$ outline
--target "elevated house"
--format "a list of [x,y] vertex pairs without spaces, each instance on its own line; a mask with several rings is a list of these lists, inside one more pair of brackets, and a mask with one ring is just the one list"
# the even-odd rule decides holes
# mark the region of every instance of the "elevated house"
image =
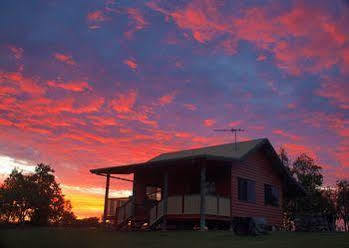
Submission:
[[[106,192],[105,199],[104,220],[113,223],[118,228],[140,228],[145,225],[150,228],[158,226],[167,227],[200,227],[203,231],[206,227],[217,226],[229,226],[233,218],[246,217],[263,217],[269,225],[280,226],[282,222],[281,200],[286,195],[295,196],[304,192],[302,188],[290,175],[281,162],[271,143],[266,138],[247,141],[173,152],[161,154],[146,162],[105,168],[92,169],[91,173],[106,176]],[[133,174],[133,195],[126,199],[108,199],[110,177],[125,180],[120,178],[120,174]]]

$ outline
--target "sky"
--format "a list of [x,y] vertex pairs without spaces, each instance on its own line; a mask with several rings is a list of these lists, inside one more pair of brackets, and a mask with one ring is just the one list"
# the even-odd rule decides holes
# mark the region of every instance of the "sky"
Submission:
[[[88,169],[146,161],[162,152],[233,142],[232,134],[213,132],[215,128],[239,127],[247,130],[239,135],[239,140],[267,137],[278,151],[282,145],[292,158],[304,152],[310,155],[323,169],[325,184],[334,184],[337,179],[349,178],[349,20],[349,1],[339,0],[282,0],[252,0],[248,1],[216,0],[127,1],[123,0],[3,0],[0,9],[0,180],[4,180],[14,167],[31,173],[36,163],[43,162],[51,165],[67,199],[72,201],[74,212],[80,217],[101,216],[103,205],[105,178],[90,174]],[[125,196],[131,194],[130,182],[112,181],[111,196]]]

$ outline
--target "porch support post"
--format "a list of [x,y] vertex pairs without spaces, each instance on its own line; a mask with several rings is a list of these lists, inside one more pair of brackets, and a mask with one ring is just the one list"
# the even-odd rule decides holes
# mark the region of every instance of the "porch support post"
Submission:
[[106,223],[107,216],[108,204],[109,191],[110,179],[110,174],[107,174],[106,181],[105,196],[104,203],[104,207],[103,222],[104,226]]
[[163,225],[162,229],[165,230],[167,229],[167,218],[168,200],[168,172],[167,169],[164,173],[164,177],[163,198]]
[[200,179],[200,231],[205,231],[205,227],[206,225],[205,221],[206,207],[206,162],[204,159],[202,166],[201,164]]
[[136,173],[134,173],[133,176],[133,182],[132,197],[133,206],[132,207],[132,214],[134,218],[136,214]]

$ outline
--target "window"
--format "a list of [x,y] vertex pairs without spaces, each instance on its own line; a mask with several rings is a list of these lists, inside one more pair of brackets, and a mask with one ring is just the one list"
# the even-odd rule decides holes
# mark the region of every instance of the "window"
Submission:
[[254,203],[256,202],[256,196],[255,185],[255,181],[250,180],[248,179],[238,178],[238,198],[240,201],[244,201]]
[[265,204],[265,205],[278,206],[279,206],[279,193],[278,189],[274,186],[266,184],[264,186]]

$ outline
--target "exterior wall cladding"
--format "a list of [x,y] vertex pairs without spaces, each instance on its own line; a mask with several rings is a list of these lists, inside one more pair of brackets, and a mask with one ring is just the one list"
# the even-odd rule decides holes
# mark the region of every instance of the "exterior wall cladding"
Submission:
[[[272,167],[269,161],[262,152],[257,152],[249,156],[243,164],[233,164],[231,172],[231,177],[232,215],[234,217],[263,217],[267,219],[268,224],[279,226],[282,224],[282,212],[281,208],[282,198],[282,184],[280,175],[278,175]],[[256,182],[256,203],[243,202],[238,200],[238,177],[249,179]],[[278,207],[267,205],[264,202],[264,184],[269,184],[275,186],[279,191],[280,198]]]

